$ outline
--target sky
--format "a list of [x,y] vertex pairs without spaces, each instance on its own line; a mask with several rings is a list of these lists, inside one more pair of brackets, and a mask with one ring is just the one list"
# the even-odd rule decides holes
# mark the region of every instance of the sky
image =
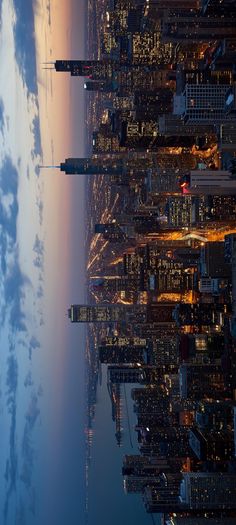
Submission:
[[[84,297],[84,181],[79,177],[69,177],[54,169],[38,169],[43,165],[57,165],[68,156],[84,155],[84,114],[83,79],[76,79],[44,69],[43,62],[62,58],[83,58],[87,52],[84,46],[84,0],[0,0],[0,284],[0,525],[83,525],[85,500],[84,477],[84,327],[72,326],[68,321],[66,313],[69,304],[82,302]],[[145,513],[140,497],[124,496],[121,471],[123,453],[132,453],[126,427],[124,447],[119,451],[115,442],[110,403],[105,380],[99,389],[90,474],[89,505],[89,525],[118,525],[122,522],[136,525],[150,523],[151,519]],[[132,427],[132,408],[131,403],[129,408]]]
[[53,72],[44,70],[42,65],[44,61],[71,57],[73,52],[79,59],[84,52],[83,37],[84,18],[82,1],[71,0],[0,0],[0,265],[0,421],[1,431],[0,480],[0,523],[8,525],[55,525],[83,523],[84,487],[83,483],[84,469],[83,409],[84,393],[84,333],[82,328],[71,326],[66,316],[69,303],[83,301],[84,287],[84,234],[83,219],[84,188],[82,179],[67,177],[56,170],[39,170],[41,164],[58,164],[67,156],[83,155],[84,111],[81,82]]

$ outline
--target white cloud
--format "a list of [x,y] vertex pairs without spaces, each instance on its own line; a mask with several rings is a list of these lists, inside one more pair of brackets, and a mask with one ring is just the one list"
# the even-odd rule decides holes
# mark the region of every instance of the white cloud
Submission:
[[[12,0],[2,0],[0,32],[0,61],[1,65],[0,86],[0,291],[1,297],[0,320],[1,325],[0,336],[1,353],[0,358],[2,393],[2,407],[0,424],[4,426],[4,443],[0,459],[0,471],[2,480],[4,470],[6,474],[4,483],[0,481],[0,512],[5,511],[5,524],[23,521],[28,517],[15,506],[16,494],[22,497],[28,508],[32,508],[33,471],[30,475],[30,488],[26,485],[22,494],[20,475],[30,464],[30,454],[34,454],[34,446],[33,432],[39,412],[37,397],[33,396],[33,388],[37,386],[37,380],[32,375],[34,349],[40,349],[39,332],[41,319],[37,313],[43,293],[43,283],[41,279],[43,256],[42,230],[43,222],[43,209],[41,205],[43,193],[43,184],[35,172],[37,166],[40,162],[39,114],[37,97],[27,90],[27,86],[15,58],[16,54],[14,28],[16,17]],[[25,456],[22,460],[21,442],[30,434],[30,447],[24,449]],[[35,256],[40,257],[40,270],[34,263]],[[29,352],[33,360],[29,361]],[[0,522],[4,524],[1,514]],[[42,292],[39,298],[39,288]],[[33,307],[37,301],[37,308]],[[39,241],[36,246],[35,239]]]

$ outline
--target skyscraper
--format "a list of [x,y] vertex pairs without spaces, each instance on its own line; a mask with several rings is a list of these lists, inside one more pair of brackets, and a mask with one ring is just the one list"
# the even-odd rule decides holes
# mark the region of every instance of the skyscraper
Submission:
[[146,384],[151,383],[152,375],[154,379],[155,370],[154,368],[143,366],[137,365],[131,364],[133,365],[126,364],[122,365],[116,364],[118,365],[109,365],[107,370],[108,378],[108,382],[115,383],[137,383]]
[[183,479],[181,483],[180,494],[180,503],[187,509],[198,510],[202,509],[207,510],[222,509],[236,509],[236,475],[225,473],[190,472],[186,473],[183,473]]
[[108,59],[99,61],[95,60],[56,60],[54,65],[57,72],[69,72],[73,76],[81,76],[87,78],[91,80],[97,80],[106,81],[112,78],[113,73],[116,63],[113,61]]
[[210,364],[201,364],[185,363],[181,365],[179,374],[180,386],[180,395],[185,398],[200,400],[205,398],[220,399],[224,396],[224,381],[222,372],[222,368],[220,365]]
[[232,120],[232,116],[226,113],[226,108],[225,104],[226,100],[226,95],[230,86],[229,84],[186,84],[182,95],[174,95],[174,114],[178,115],[182,115],[186,123],[201,124],[208,124],[212,125],[219,124]]
[[124,162],[121,160],[105,159],[101,156],[98,158],[69,158],[64,161],[60,166],[61,171],[63,171],[67,174],[95,175],[100,174],[107,175],[119,175],[125,171]]
[[209,42],[209,34],[212,41],[213,40],[233,36],[235,36],[234,20],[229,17],[220,18],[222,17],[209,16],[205,17],[196,15],[198,14],[193,12],[192,16],[175,16],[167,11],[162,20],[162,41],[170,43],[179,43],[185,40],[190,43],[199,42]]
[[134,363],[147,364],[148,361],[149,347],[148,343],[146,339],[136,338],[107,337],[106,339],[102,341],[99,347],[99,358],[102,363],[111,363],[116,364]]
[[194,195],[235,195],[236,191],[236,186],[235,179],[230,171],[218,169],[220,170],[203,169],[205,170],[191,170],[189,176],[184,177],[182,184],[183,189],[184,193],[188,193]]
[[112,322],[141,322],[146,320],[146,309],[145,305],[134,305],[112,304],[104,304],[102,305],[71,305],[68,311],[68,316],[72,323],[84,323],[91,322],[95,323]]

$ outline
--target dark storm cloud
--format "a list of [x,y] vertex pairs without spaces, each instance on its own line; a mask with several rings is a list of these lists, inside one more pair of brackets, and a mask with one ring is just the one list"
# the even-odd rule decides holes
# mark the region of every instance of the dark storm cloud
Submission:
[[28,90],[36,95],[37,93],[36,57],[35,38],[34,16],[33,7],[33,0],[14,0],[14,5],[16,16],[16,20],[14,28],[15,50],[15,54],[18,65]]

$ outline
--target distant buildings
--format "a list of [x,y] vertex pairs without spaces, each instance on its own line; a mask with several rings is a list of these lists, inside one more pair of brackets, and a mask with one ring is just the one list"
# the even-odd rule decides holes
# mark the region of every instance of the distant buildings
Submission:
[[[236,357],[236,112],[236,73],[235,2],[231,0],[171,0],[162,1],[117,0],[109,3],[102,19],[99,60],[59,60],[54,63],[55,70],[83,77],[88,99],[88,119],[98,122],[92,132],[91,156],[86,158],[68,158],[58,167],[67,174],[86,175],[88,193],[95,204],[89,218],[90,249],[88,271],[90,283],[88,304],[71,305],[68,314],[72,323],[94,323],[90,335],[97,340],[89,356],[105,369],[117,444],[123,445],[123,396],[127,405],[126,385],[133,385],[131,395],[136,421],[135,429],[139,454],[124,456],[122,473],[126,493],[140,493],[148,513],[162,513],[162,525],[234,525],[236,518]],[[91,397],[96,398],[96,388]]]

